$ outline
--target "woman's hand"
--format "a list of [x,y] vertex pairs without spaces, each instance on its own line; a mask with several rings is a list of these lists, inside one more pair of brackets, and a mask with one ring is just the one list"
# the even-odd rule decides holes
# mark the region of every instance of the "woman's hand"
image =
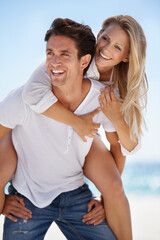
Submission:
[[28,219],[32,218],[32,212],[28,209],[25,206],[23,198],[16,195],[6,195],[5,204],[3,209],[2,214],[9,218],[11,220],[15,222],[19,221],[18,220],[16,217],[22,218],[24,219]]
[[92,138],[94,138],[96,133],[98,132],[98,128],[100,127],[100,124],[96,123],[93,122],[93,117],[100,112],[101,109],[99,108],[90,113],[85,115],[83,115],[79,117],[79,121],[76,121],[73,127],[74,129],[84,142],[86,142],[87,141],[85,137],[86,136]]
[[112,123],[114,125],[116,125],[119,121],[124,120],[124,118],[121,112],[121,107],[122,103],[116,97],[113,90],[113,87],[106,86],[105,89],[101,89],[101,94],[99,98],[100,106],[102,111],[106,116]]

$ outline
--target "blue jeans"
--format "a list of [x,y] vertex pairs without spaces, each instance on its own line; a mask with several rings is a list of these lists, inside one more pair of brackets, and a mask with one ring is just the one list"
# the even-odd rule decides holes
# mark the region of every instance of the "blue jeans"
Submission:
[[60,194],[50,205],[44,208],[39,208],[35,206],[25,197],[20,194],[11,186],[10,194],[16,194],[24,198],[25,206],[32,211],[32,218],[28,220],[24,220],[19,218],[17,223],[12,221],[7,218],[5,219],[4,228],[3,240],[43,240],[46,233],[54,220],[67,239],[72,240],[116,240],[115,236],[105,221],[97,226],[91,225],[86,225],[86,223],[83,223],[82,220],[83,215],[87,213],[87,205],[92,198],[92,194],[88,187],[85,183],[83,186],[78,188],[78,189]]

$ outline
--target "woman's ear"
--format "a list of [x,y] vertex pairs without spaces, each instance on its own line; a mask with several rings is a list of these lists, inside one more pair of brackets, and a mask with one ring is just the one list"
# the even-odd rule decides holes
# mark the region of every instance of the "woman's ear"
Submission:
[[128,55],[121,61],[124,62],[129,62],[129,55]]
[[83,71],[89,64],[91,60],[91,55],[89,54],[87,54],[81,57],[81,65]]

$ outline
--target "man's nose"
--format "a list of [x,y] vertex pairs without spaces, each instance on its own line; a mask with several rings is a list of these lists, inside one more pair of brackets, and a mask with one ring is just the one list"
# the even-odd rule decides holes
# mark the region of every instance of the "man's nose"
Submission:
[[54,66],[61,65],[62,63],[61,58],[58,56],[54,56],[52,59],[51,64]]

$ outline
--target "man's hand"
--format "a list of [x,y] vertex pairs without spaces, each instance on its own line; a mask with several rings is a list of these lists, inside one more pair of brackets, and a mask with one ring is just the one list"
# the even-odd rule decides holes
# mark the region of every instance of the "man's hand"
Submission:
[[15,222],[19,221],[18,220],[15,216],[22,218],[27,220],[28,219],[32,218],[32,212],[28,209],[25,206],[23,198],[15,195],[6,195],[5,204],[3,209],[2,214],[9,218],[11,220]]
[[105,213],[103,205],[101,199],[92,199],[87,206],[88,206],[88,213],[83,216],[83,220],[81,220],[87,224],[87,225],[91,225],[92,224],[97,225],[101,223],[101,222],[105,220]]

